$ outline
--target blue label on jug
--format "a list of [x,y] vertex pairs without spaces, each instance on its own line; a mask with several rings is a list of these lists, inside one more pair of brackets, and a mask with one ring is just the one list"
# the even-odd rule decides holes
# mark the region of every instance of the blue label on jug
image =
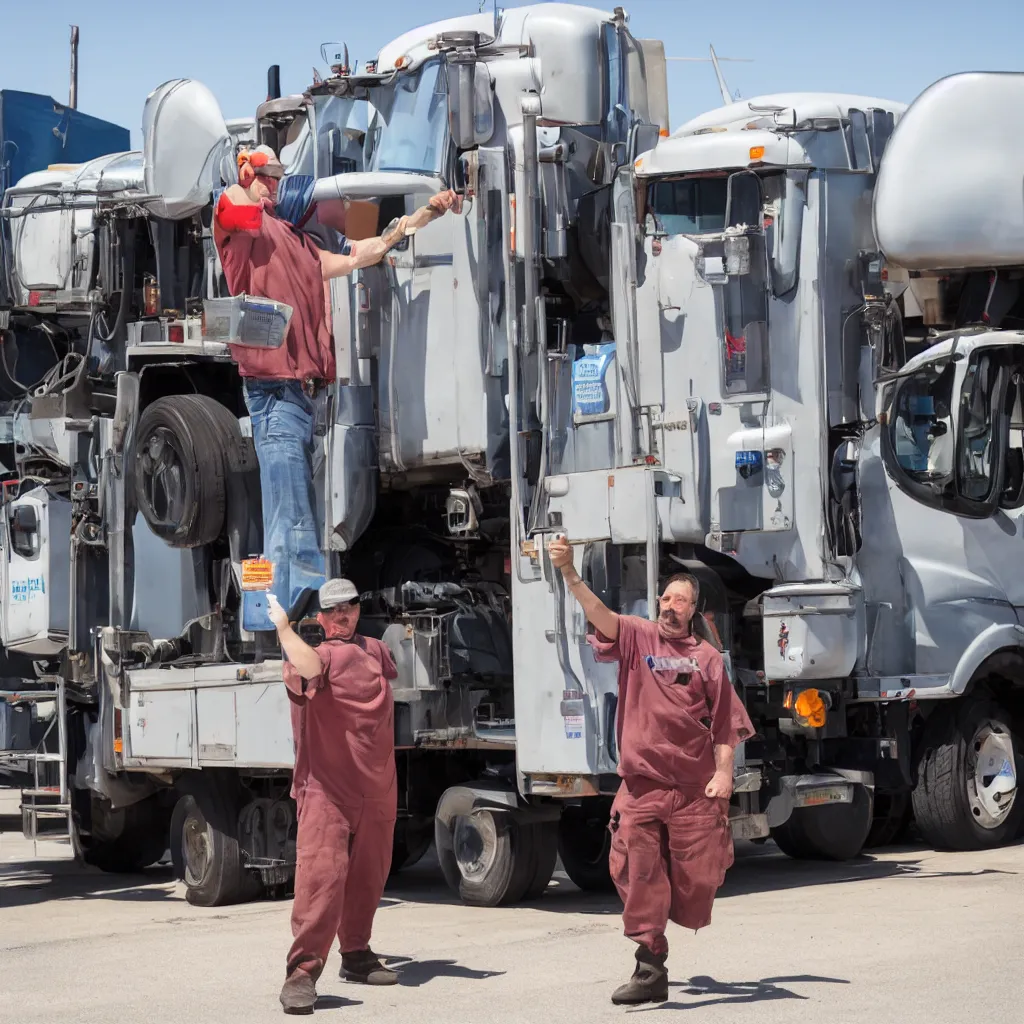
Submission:
[[610,407],[610,399],[606,379],[607,371],[615,352],[615,343],[596,346],[596,351],[583,355],[572,364],[573,412],[586,416],[606,414]]

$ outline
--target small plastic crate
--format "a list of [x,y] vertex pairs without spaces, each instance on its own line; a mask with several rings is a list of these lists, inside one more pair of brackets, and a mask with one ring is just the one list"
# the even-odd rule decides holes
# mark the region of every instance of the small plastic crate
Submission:
[[242,294],[231,298],[206,299],[203,304],[204,340],[260,348],[277,348],[283,345],[293,311],[292,306],[270,299]]

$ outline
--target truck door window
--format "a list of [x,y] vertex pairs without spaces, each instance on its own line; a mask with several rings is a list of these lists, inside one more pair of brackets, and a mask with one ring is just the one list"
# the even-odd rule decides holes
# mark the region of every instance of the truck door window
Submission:
[[626,103],[625,88],[627,72],[622,45],[618,28],[610,24],[605,24],[603,34],[607,63],[607,82],[606,137],[609,142],[624,142],[628,133],[629,119]]
[[957,448],[957,466],[958,488],[963,496],[974,501],[985,501],[990,498],[995,484],[994,460],[996,456],[994,420],[999,411],[994,406],[998,399],[996,388],[1003,369],[990,354],[982,353],[968,368],[960,394],[960,426]]
[[721,176],[654,181],[649,185],[647,196],[647,212],[653,215],[657,229],[668,235],[684,234],[689,235],[712,234],[721,232],[725,226],[727,177]]
[[956,364],[949,362],[940,370],[933,366],[925,368],[905,381],[899,391],[895,412],[890,425],[892,446],[899,466],[908,477],[936,492],[940,491],[953,481],[953,437],[950,409]]
[[1018,387],[1011,376],[1009,345],[976,350],[965,364],[963,352],[958,357],[941,356],[898,382],[882,440],[882,454],[888,473],[902,490],[927,505],[970,518],[988,518],[1000,507],[1018,508],[1024,498],[1024,454],[1021,450],[1021,428],[1014,429],[1014,409],[1019,410]]
[[765,233],[762,227],[763,192],[760,178],[752,172],[739,172],[729,176],[727,190],[727,228],[738,232],[724,240],[725,268],[728,276],[723,291],[723,326],[724,388],[727,395],[764,393],[770,388],[768,306],[768,270]]

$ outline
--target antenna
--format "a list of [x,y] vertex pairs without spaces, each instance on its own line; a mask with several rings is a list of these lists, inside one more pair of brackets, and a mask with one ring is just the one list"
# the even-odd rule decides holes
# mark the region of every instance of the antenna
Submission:
[[710,57],[666,57],[666,61],[693,62],[709,62],[713,64],[721,94],[726,105],[730,104],[739,99],[740,95],[738,91],[732,95],[720,67],[720,62],[753,62],[753,58],[722,57],[717,55],[712,44],[709,47]]

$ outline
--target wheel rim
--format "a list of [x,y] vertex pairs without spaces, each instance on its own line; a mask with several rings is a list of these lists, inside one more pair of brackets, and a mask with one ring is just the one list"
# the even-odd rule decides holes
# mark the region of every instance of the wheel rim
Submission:
[[978,825],[988,830],[999,828],[1010,815],[1017,796],[1017,783],[1016,760],[1012,737],[997,723],[989,722],[977,730],[970,749],[971,770],[968,774],[968,799],[972,814]]
[[180,453],[177,439],[171,431],[163,427],[157,427],[147,438],[141,449],[138,465],[149,523],[152,527],[174,530],[185,521],[191,501],[191,490],[188,480],[188,470]]
[[454,825],[453,844],[456,860],[462,877],[469,882],[485,877],[494,865],[497,852],[497,830],[493,815],[486,812],[477,812],[468,816],[456,817]]
[[201,884],[207,875],[212,858],[212,840],[209,828],[204,818],[196,813],[187,817],[182,827],[182,845],[185,881],[187,885],[194,887]]

